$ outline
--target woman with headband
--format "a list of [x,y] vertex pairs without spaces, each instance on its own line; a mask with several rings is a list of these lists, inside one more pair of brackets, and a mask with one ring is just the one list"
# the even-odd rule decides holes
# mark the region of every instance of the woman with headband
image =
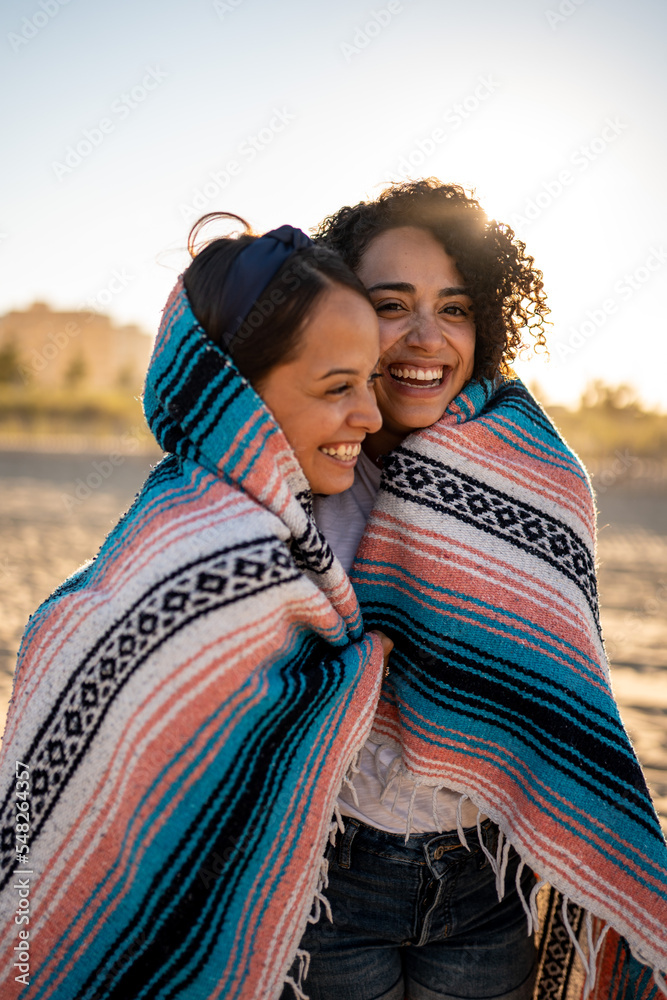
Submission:
[[[595,571],[595,509],[587,475],[543,411],[509,368],[528,332],[542,345],[545,305],[541,274],[509,228],[488,219],[478,203],[458,187],[431,180],[391,186],[374,201],[343,208],[319,227],[324,244],[336,249],[364,282],[380,319],[381,377],[376,386],[384,427],[366,438],[351,491],[315,501],[317,522],[350,574],[367,626],[384,629],[396,643],[371,734],[338,804],[346,830],[327,850],[331,920],[308,928],[302,947],[313,955],[305,989],[312,1000],[519,1000],[550,997],[643,998],[667,992],[667,850],[644,779],[615,705],[599,626]],[[533,946],[537,890],[544,881],[553,887],[540,925],[542,948]]]
[[321,862],[336,796],[349,763],[365,741],[374,714],[388,641],[381,635],[364,635],[357,603],[348,580],[310,518],[311,492],[333,493],[350,487],[362,440],[381,426],[372,386],[378,355],[378,322],[363,286],[332,250],[315,247],[301,231],[285,226],[267,234],[215,240],[198,253],[167,301],[146,380],[144,408],[151,429],[166,454],[94,560],[63,583],[30,619],[21,647],[2,755],[1,933],[6,961],[0,971],[0,994],[68,1000],[263,998],[279,996],[313,906],[319,909],[326,872]]

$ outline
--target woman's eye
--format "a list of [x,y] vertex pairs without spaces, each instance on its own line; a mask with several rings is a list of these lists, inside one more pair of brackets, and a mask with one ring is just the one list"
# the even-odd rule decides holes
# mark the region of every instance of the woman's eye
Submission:
[[453,303],[443,307],[442,312],[452,316],[464,317],[468,316],[470,310],[458,304]]
[[375,304],[376,313],[385,312],[398,312],[404,310],[404,306],[400,302],[393,301],[389,302],[380,302]]
[[372,385],[376,382],[383,377],[383,373],[378,371],[371,374],[368,380],[369,384]]
[[347,391],[350,387],[349,383],[339,385],[335,386],[327,390],[327,395],[341,395]]

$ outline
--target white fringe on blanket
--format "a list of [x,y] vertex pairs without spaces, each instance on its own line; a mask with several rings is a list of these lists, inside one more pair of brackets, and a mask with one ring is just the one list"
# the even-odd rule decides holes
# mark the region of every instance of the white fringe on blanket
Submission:
[[[563,896],[561,911],[565,926],[585,975],[582,1000],[588,1000],[596,982],[598,960],[610,925],[604,924],[595,941],[593,935],[593,919],[590,911],[585,911],[586,950],[582,945],[569,919],[567,910],[570,900]],[[402,762],[400,750],[392,743],[380,744],[374,757],[376,774],[383,787],[380,801],[384,802],[394,785],[395,791],[391,812],[396,803],[403,777],[408,773]],[[504,898],[511,843],[500,828],[495,858],[484,844],[481,828],[485,813],[478,807],[476,823],[479,844],[496,878],[496,889],[499,901]],[[515,877],[515,887],[526,916],[528,937],[539,933],[540,927],[537,898],[540,892],[549,882],[538,876],[527,901],[520,880],[527,863],[521,858]],[[405,843],[412,833],[414,803],[418,788],[431,784],[409,776],[413,785],[406,821]],[[461,845],[470,851],[462,821],[462,811],[464,803],[471,800],[467,793],[460,793],[456,816],[456,828]],[[359,771],[359,753],[353,760],[343,781],[351,791],[355,805],[360,806],[353,778]],[[436,833],[450,832],[443,830],[437,807],[437,795],[446,785],[436,784],[432,786],[432,810]],[[378,764],[379,751],[385,746],[395,750],[395,755],[383,773]],[[332,824],[332,843],[335,843],[335,831],[344,832],[346,826],[336,803],[336,823]],[[667,997],[667,984],[660,970],[653,969],[653,976],[661,993]]]

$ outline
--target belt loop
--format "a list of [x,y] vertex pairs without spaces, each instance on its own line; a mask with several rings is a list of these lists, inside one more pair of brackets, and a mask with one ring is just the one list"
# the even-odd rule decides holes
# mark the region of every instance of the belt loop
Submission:
[[482,825],[482,834],[485,845],[491,854],[495,855],[497,851],[497,847],[499,830],[498,826],[490,820],[487,819]]
[[351,865],[351,850],[352,842],[359,829],[360,825],[358,821],[350,817],[346,817],[346,821],[345,832],[340,842],[338,861],[339,867],[345,869],[349,869]]

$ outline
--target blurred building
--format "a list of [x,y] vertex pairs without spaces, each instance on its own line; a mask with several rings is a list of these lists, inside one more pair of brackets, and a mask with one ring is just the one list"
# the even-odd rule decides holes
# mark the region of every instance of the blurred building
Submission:
[[115,326],[109,317],[92,311],[55,312],[44,303],[36,302],[26,311],[13,311],[0,318],[0,382],[59,388],[127,389],[142,385],[153,343],[152,339],[135,325]]

